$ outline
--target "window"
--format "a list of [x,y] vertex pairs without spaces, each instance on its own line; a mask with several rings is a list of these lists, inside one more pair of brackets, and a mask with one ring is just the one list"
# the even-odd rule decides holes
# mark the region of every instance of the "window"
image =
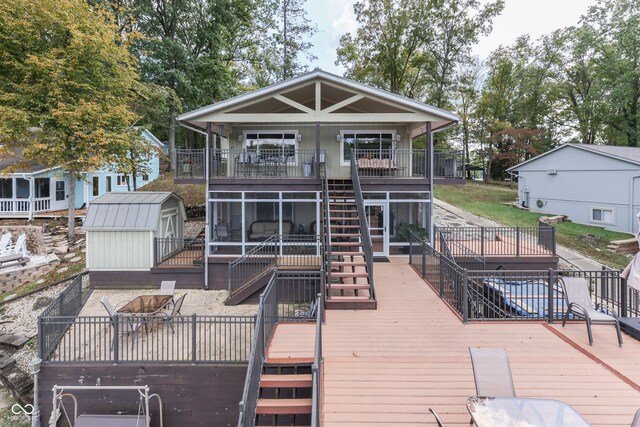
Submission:
[[61,201],[65,200],[65,182],[63,181],[56,181],[56,201]]
[[13,198],[13,180],[10,178],[0,178],[0,199],[9,199]]
[[146,182],[147,181],[149,180],[149,175],[147,174],[143,174],[142,177],[142,181]]
[[93,178],[92,176],[92,193],[93,197],[95,197],[99,196],[99,178],[98,176],[94,176]]
[[288,163],[296,163],[297,135],[296,131],[276,132],[249,132],[245,134],[244,144],[244,148],[249,151],[255,152],[259,159],[268,159],[281,156]]
[[21,178],[17,178],[16,181],[16,198],[19,199],[27,199],[31,196],[30,195],[29,181],[25,179]]
[[111,192],[112,190],[112,178],[111,176],[107,176],[106,179],[106,192]]
[[615,224],[614,215],[614,209],[591,208],[591,221],[595,222],[599,222],[611,224]]
[[129,180],[129,176],[127,175],[118,175],[117,178],[117,186],[128,186]]
[[382,131],[348,131],[342,133],[341,144],[341,161],[342,165],[349,165],[351,158],[351,149],[359,150],[358,157],[375,158],[390,158],[393,147],[394,133]]
[[50,178],[35,178],[34,186],[35,188],[35,198],[50,198]]

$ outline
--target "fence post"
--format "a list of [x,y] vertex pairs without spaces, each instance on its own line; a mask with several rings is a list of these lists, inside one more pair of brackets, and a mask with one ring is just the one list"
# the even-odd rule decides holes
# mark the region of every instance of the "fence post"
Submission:
[[38,320],[38,356],[40,359],[44,359],[44,336],[45,338],[43,327],[43,317],[39,315]]
[[556,256],[556,228],[555,226],[551,226],[552,243],[552,247],[553,255]]
[[520,242],[521,238],[520,233],[520,228],[518,225],[516,228],[516,256],[520,256]]
[[620,317],[628,317],[628,311],[627,309],[628,303],[627,299],[628,295],[628,287],[627,280],[620,277],[618,272],[618,277],[621,283],[620,282],[621,293],[620,300],[621,302]]
[[119,348],[118,331],[119,327],[118,316],[113,316],[112,318],[113,322],[114,330],[113,344],[114,358],[113,363],[118,365],[119,361]]
[[555,306],[554,302],[555,300],[554,296],[555,288],[555,277],[553,269],[549,268],[548,271],[548,300],[547,304],[548,304],[547,308],[548,316],[548,323],[554,323]]
[[468,272],[466,268],[461,271],[463,272],[462,307],[463,323],[468,323],[469,310],[468,291]]
[[480,227],[481,239],[481,256],[484,257],[485,255],[485,232],[484,226],[482,226]]
[[421,273],[423,278],[427,278],[426,269],[426,246],[425,248],[426,243],[425,242],[421,242]]
[[435,255],[438,260],[439,272],[439,295],[442,299],[444,296],[444,274],[442,262],[442,258],[443,258],[441,253]]
[[196,320],[196,315],[195,312],[192,316],[192,338],[191,336],[192,342],[192,363],[195,364],[197,360],[196,351],[196,335],[197,337],[196,329],[197,325]]
[[158,266],[158,262],[157,239],[159,238],[155,237],[154,236],[153,243],[153,249],[154,263],[154,267],[157,266]]
[[409,264],[412,265],[413,265],[412,260],[412,254],[413,240],[413,236],[410,232],[409,237]]

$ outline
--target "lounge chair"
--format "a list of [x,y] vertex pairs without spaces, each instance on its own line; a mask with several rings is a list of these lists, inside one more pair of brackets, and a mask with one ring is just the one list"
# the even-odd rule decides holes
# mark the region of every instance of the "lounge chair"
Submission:
[[173,307],[169,308],[164,308],[157,311],[153,314],[163,321],[168,321],[172,331],[174,334],[173,321],[174,317],[179,316],[180,314],[181,307],[186,296],[186,294],[184,294],[174,303]]
[[[118,332],[121,334],[132,335],[132,346],[134,346],[136,337],[142,323],[142,322],[136,320],[135,316],[123,315],[118,314],[115,310],[106,296],[101,296],[100,302],[108,313],[111,319],[112,324],[115,328],[115,319],[118,318]],[[112,344],[113,346],[118,338],[115,334]]]
[[631,427],[640,427],[640,408],[635,414],[635,415],[631,424]]
[[439,427],[444,427],[444,426],[439,417],[437,413],[431,408],[429,408],[429,410],[433,415],[435,419],[438,426]]
[[615,326],[620,348],[622,345],[622,338],[620,326],[617,315],[614,310],[601,304],[594,305],[591,297],[587,280],[581,277],[560,277],[559,280],[562,286],[565,298],[568,306],[563,318],[562,326],[564,327],[571,313],[580,318],[584,318],[586,322],[589,342],[590,347],[593,343],[593,338],[591,328],[591,324],[606,324]]
[[169,295],[173,296],[175,291],[175,289],[176,281],[162,281],[160,286],[160,290],[159,295]]
[[16,262],[23,266],[28,263],[31,259],[27,256],[26,243],[26,234],[21,234],[18,238],[15,246],[8,252],[10,253],[0,256],[0,268],[4,267],[6,263]]
[[507,352],[503,349],[487,348],[469,348],[474,376],[477,396],[498,397],[515,397],[516,395]]
[[11,233],[4,233],[0,239],[0,256],[6,255],[9,254],[11,246],[11,237],[12,237]]

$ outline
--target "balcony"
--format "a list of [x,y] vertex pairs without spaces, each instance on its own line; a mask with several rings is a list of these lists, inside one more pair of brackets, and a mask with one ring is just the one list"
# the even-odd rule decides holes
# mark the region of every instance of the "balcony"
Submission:
[[[325,174],[331,177],[350,177],[349,162],[352,156],[357,160],[360,176],[364,178],[397,179],[429,179],[427,149],[366,149],[352,150],[345,162],[339,158],[339,153],[331,153],[321,150],[319,158],[316,163],[316,151],[312,149],[288,149],[261,149],[257,150],[229,149],[220,149],[212,150],[209,163],[209,175],[211,179],[315,179]],[[204,149],[177,149],[176,153],[177,161],[176,180],[205,180],[206,157]],[[464,180],[464,151],[434,152],[434,178]]]

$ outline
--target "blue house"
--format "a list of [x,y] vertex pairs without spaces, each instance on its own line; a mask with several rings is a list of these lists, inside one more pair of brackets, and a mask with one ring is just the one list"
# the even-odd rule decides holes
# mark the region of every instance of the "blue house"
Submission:
[[[33,218],[33,214],[69,210],[69,178],[62,167],[48,167],[27,161],[21,156],[17,155],[10,158],[0,160],[0,218],[14,218],[18,217]],[[77,209],[86,208],[91,201],[105,193],[113,191],[118,192],[133,191],[134,185],[131,181],[132,177],[105,168],[101,170],[84,172],[78,179],[76,183],[75,205]],[[149,173],[136,176],[136,187],[140,188],[159,177],[159,159],[160,153],[165,151],[165,146],[149,130],[143,130],[140,135],[158,150],[153,150],[151,157],[146,165],[149,169]],[[23,165],[19,170],[6,174],[2,171],[17,163]]]

